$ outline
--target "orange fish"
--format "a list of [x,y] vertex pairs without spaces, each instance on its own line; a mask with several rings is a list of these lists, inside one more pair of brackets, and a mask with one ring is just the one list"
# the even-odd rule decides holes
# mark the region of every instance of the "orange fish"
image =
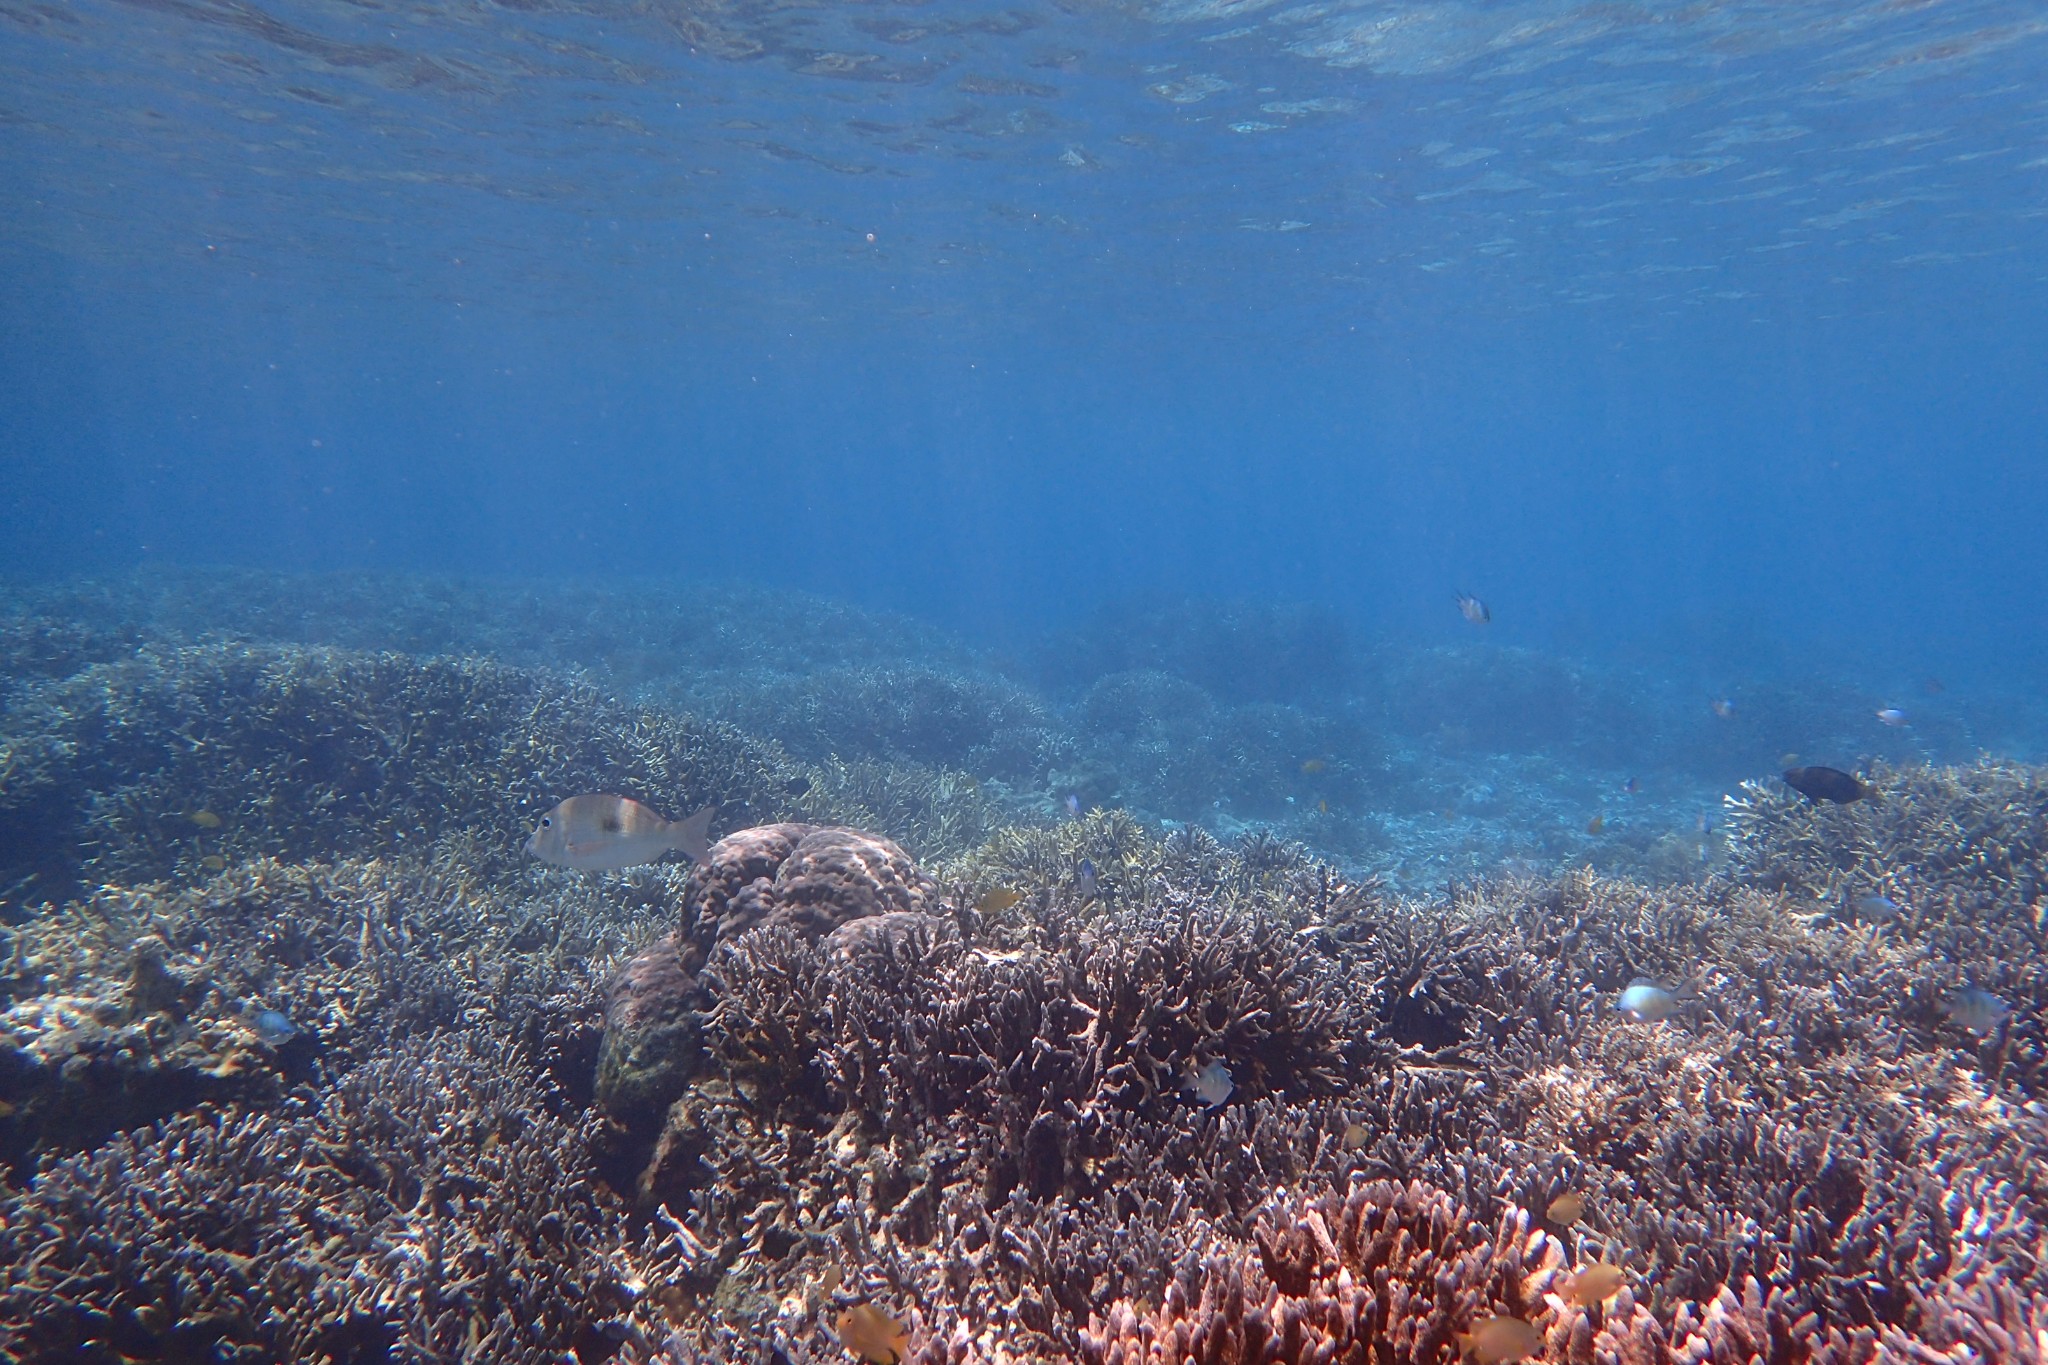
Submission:
[[585,794],[567,798],[545,814],[524,847],[529,854],[547,863],[589,871],[614,870],[658,861],[667,852],[678,849],[700,863],[708,851],[708,829],[715,807],[707,806],[681,821],[669,821],[646,805],[626,797],[607,794]]
[[993,888],[983,893],[975,902],[976,911],[986,914],[998,913],[1015,905],[1021,898],[1021,894],[1013,889],[1003,888]]
[[835,1330],[842,1345],[860,1359],[872,1365],[895,1365],[908,1353],[909,1341],[905,1327],[889,1314],[871,1304],[861,1303],[840,1313],[835,1321]]
[[1586,830],[1587,835],[1600,835],[1604,829],[1604,814],[1597,814],[1587,823]]
[[1300,770],[1304,775],[1316,775],[1325,771],[1328,766],[1326,760],[1319,758],[1311,758],[1301,763]]
[[1613,1297],[1626,1283],[1625,1272],[1618,1266],[1602,1262],[1596,1262],[1564,1278],[1559,1285],[1559,1293],[1569,1304],[1586,1309]]
[[1577,1222],[1584,1214],[1585,1206],[1583,1197],[1575,1192],[1567,1191],[1551,1201],[1546,1210],[1546,1217],[1554,1226],[1567,1227]]
[[1529,1322],[1511,1316],[1493,1315],[1477,1321],[1470,1333],[1458,1334],[1456,1340],[1461,1350],[1471,1354],[1483,1365],[1504,1365],[1525,1359],[1539,1352],[1543,1346],[1543,1334]]

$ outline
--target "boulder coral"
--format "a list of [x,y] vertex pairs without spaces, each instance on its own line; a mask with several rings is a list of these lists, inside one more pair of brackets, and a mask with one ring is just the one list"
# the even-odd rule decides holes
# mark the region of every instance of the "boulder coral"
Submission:
[[936,887],[901,848],[888,839],[843,828],[783,823],[740,830],[717,841],[683,883],[679,925],[641,950],[612,983],[596,1086],[598,1104],[628,1131],[645,1133],[655,1128],[698,1066],[700,1021],[714,1001],[699,978],[718,945],[754,931],[781,933],[809,943],[871,916],[920,916],[938,910]]

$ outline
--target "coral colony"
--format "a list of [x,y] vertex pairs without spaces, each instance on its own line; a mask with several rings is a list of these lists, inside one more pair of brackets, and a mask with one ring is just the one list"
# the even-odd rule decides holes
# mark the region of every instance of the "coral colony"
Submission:
[[[1281,661],[1326,681],[1279,697],[1233,694],[1232,654],[1207,639],[1102,659],[1113,631],[1070,641],[1042,696],[950,645],[809,601],[714,596],[681,641],[639,620],[641,651],[552,629],[518,593],[222,576],[175,594],[123,583],[17,597],[0,623],[9,661],[0,747],[0,1348],[14,1362],[919,1362],[1498,1362],[2037,1363],[2048,1357],[2048,774],[2020,764],[1854,760],[1859,800],[1817,800],[1785,784],[1768,751],[1711,816],[1712,858],[1602,865],[1575,832],[1548,865],[1412,886],[1398,822],[1347,856],[1304,840],[1426,791],[1434,767],[1483,742],[1360,700],[1426,659],[1380,661],[1372,683],[1325,673],[1320,653]],[[544,812],[578,793],[618,793],[673,817],[713,808],[705,856],[588,873],[521,854]],[[1707,763],[1729,725],[1787,725],[1805,701],[1758,691],[1725,720],[1693,702]],[[1604,685],[1532,663],[1517,683],[1590,708]],[[1589,730],[1554,710],[1521,754],[1584,754]],[[383,601],[404,653],[351,637],[360,598]],[[1601,785],[1625,829],[1668,777]],[[1542,797],[1492,779],[1454,824]],[[1476,636],[1448,673],[1522,666]],[[1689,792],[1657,836],[1703,843]],[[1234,818],[1184,818],[1204,774],[1208,791]],[[786,654],[795,618],[819,656]]]

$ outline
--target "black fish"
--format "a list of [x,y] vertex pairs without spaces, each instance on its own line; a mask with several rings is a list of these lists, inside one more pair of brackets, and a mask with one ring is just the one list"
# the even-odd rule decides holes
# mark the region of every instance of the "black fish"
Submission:
[[1804,766],[1788,769],[1783,774],[1784,782],[1811,800],[1846,804],[1870,796],[1870,789],[1855,776],[1834,768],[1822,766]]

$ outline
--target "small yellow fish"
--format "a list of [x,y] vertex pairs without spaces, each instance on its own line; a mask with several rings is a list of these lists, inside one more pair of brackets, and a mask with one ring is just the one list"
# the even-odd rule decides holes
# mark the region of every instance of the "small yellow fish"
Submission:
[[1614,1296],[1626,1283],[1626,1274],[1619,1266],[1601,1262],[1595,1262],[1564,1278],[1559,1285],[1559,1294],[1569,1303],[1580,1308],[1589,1308]]
[[1567,1191],[1551,1201],[1546,1210],[1546,1218],[1554,1226],[1567,1227],[1577,1222],[1585,1212],[1584,1198],[1576,1192]]
[[975,909],[984,914],[998,913],[1015,905],[1021,900],[1021,893],[1009,888],[993,888],[983,893],[975,902]]
[[227,861],[221,855],[208,855],[200,859],[201,866],[209,870],[216,871],[224,870]]
[[1602,833],[1604,829],[1604,813],[1593,816],[1586,826],[1586,834],[1596,836]]
[[1343,1132],[1343,1144],[1345,1148],[1355,1150],[1364,1146],[1370,1135],[1365,1125],[1357,1122],[1350,1122]]
[[1329,810],[1327,800],[1319,799],[1317,804],[1318,812],[1327,814]]
[[198,810],[188,813],[186,818],[197,827],[204,829],[219,829],[223,824],[223,820],[219,815],[209,810]]
[[707,806],[681,821],[669,821],[649,807],[628,797],[606,794],[586,794],[567,798],[545,814],[524,847],[529,854],[547,863],[588,871],[614,870],[658,861],[667,851],[678,850],[700,863],[708,851],[708,829],[715,807]]
[[863,1303],[848,1309],[838,1315],[835,1324],[835,1331],[842,1345],[860,1359],[872,1365],[896,1365],[908,1352],[909,1341],[905,1327],[889,1314],[871,1304]]
[[1528,1358],[1543,1349],[1542,1333],[1530,1323],[1512,1316],[1494,1315],[1477,1321],[1470,1333],[1458,1334],[1456,1339],[1461,1351],[1471,1354],[1483,1365],[1505,1365]]
[[1712,704],[1713,714],[1722,719],[1728,719],[1733,717],[1736,712],[1735,705],[1729,699],[1717,699]]
[[1780,756],[1778,767],[1783,768],[1790,768],[1797,765],[1800,755],[1795,751],[1788,751]]
[[1300,773],[1312,776],[1325,772],[1328,766],[1326,760],[1319,758],[1310,758],[1300,764]]

